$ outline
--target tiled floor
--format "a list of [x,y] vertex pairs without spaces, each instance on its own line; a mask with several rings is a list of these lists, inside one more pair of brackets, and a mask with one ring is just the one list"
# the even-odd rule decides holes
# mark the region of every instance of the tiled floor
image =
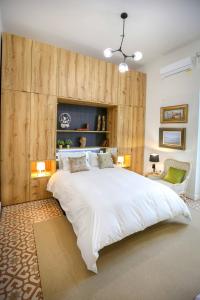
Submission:
[[35,299],[43,299],[40,280],[34,236],[33,227],[33,223],[43,221],[55,216],[61,215],[62,213],[60,208],[55,199],[48,199],[50,200],[45,200],[30,202],[22,204],[5,207],[3,209],[0,221],[0,299],[18,299],[28,299],[26,300]]
[[[30,300],[35,299],[39,300],[43,299],[41,288],[40,278],[37,257],[33,228],[33,223],[44,221],[52,217],[62,215],[62,212],[56,200],[52,199],[36,201],[17,205],[10,206],[3,208],[2,215],[0,221],[0,300],[6,299],[15,300]],[[193,201],[188,199],[187,204],[195,209],[200,210],[200,201]]]

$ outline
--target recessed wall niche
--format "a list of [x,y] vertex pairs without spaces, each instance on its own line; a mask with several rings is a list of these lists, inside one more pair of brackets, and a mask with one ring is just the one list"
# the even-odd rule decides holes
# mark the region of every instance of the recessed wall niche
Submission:
[[[102,146],[103,142],[106,140],[108,132],[107,129],[107,108],[103,107],[99,107],[82,105],[77,105],[65,103],[58,103],[57,114],[57,143],[59,139],[65,141],[69,138],[72,142],[71,147],[80,147],[80,137],[86,137],[86,147]],[[98,129],[98,116],[101,120],[101,123]],[[103,124],[105,121],[105,125]]]

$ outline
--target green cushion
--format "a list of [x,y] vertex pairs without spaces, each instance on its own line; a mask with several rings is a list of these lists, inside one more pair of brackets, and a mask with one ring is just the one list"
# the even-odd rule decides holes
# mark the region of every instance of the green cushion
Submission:
[[186,172],[185,170],[178,169],[171,167],[168,170],[168,171],[164,178],[163,178],[164,180],[174,184],[181,183],[183,182]]

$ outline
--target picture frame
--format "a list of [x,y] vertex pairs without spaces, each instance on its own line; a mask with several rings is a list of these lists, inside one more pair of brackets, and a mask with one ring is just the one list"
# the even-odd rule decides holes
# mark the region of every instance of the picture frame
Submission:
[[185,150],[186,144],[186,128],[159,128],[159,147],[175,149],[180,150]]
[[184,105],[180,105],[163,107],[160,108],[160,122],[163,123],[187,123],[188,121],[188,104],[182,104]]

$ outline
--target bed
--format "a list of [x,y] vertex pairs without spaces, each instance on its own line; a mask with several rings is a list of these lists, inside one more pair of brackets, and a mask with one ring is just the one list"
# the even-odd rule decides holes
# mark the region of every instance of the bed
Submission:
[[186,205],[180,197],[168,187],[144,177],[126,169],[117,167],[112,168],[100,169],[97,167],[92,167],[89,171],[85,171],[76,173],[70,173],[70,171],[58,170],[50,179],[47,187],[48,191],[52,192],[54,197],[59,200],[61,206],[72,225],[77,238],[77,244],[81,252],[82,257],[88,269],[97,273],[97,267],[96,263],[99,256],[99,251],[104,247],[120,240],[132,234],[143,230],[148,227],[161,221],[171,219],[180,215],[188,224],[192,218]]

